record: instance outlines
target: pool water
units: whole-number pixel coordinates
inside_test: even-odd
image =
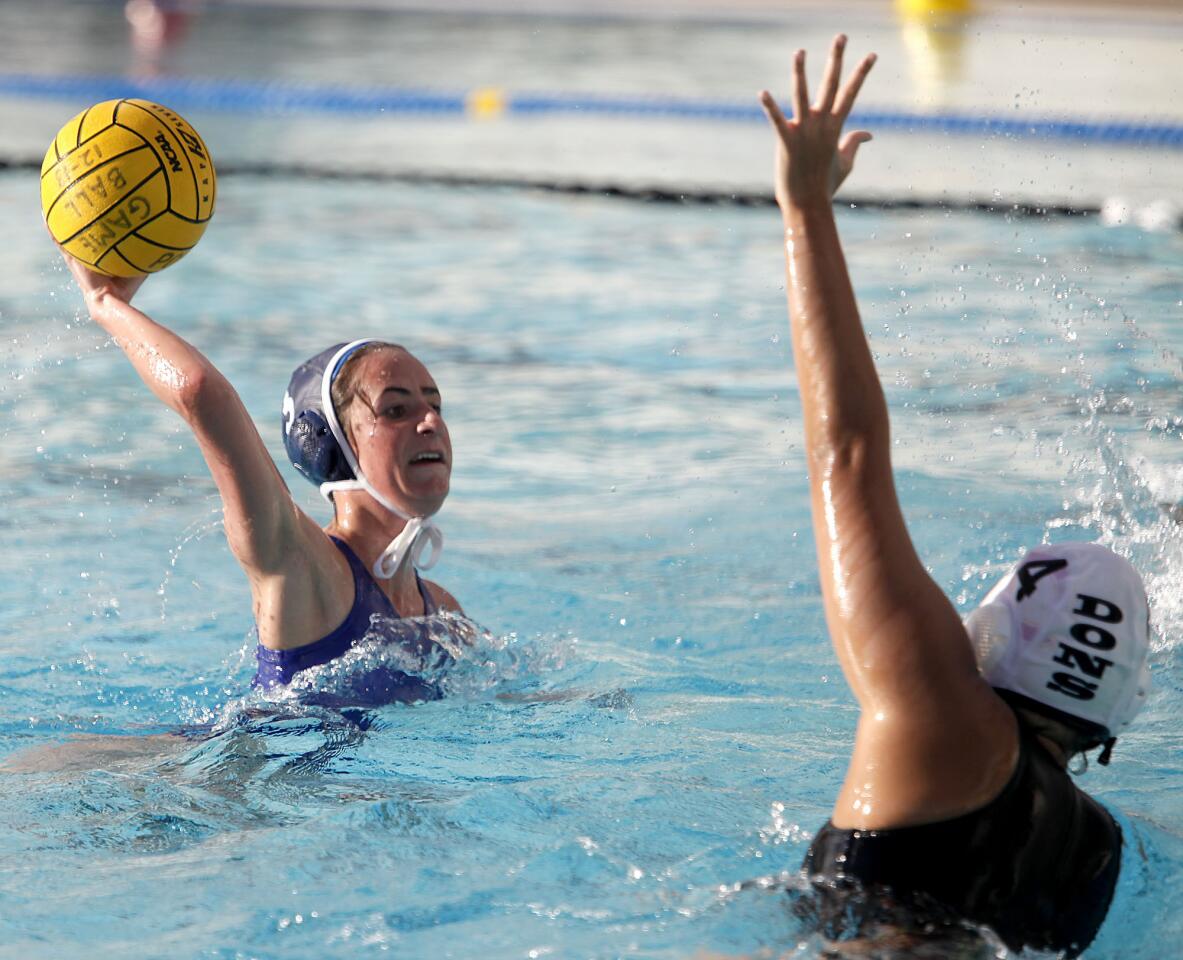
[[[120,353],[88,321],[48,241],[12,248],[0,308],[4,337],[0,468],[8,495],[0,567],[0,753],[14,769],[0,775],[0,956],[161,957],[660,957],[818,954],[783,893],[838,790],[856,714],[824,632],[783,296],[779,219],[769,210],[644,205],[589,197],[237,176],[223,180],[218,219],[187,261],[145,285],[141,306],[204,349],[238,388],[278,461],[281,391],[294,364],[343,337],[378,335],[408,344],[439,380],[456,453],[453,493],[439,519],[448,544],[434,576],[464,604],[472,647],[458,666],[427,668],[449,694],[439,702],[351,710],[270,701],[249,690],[253,642],[248,587],[223,541],[217,496],[188,431],[141,387]],[[1101,538],[1147,571],[1156,625],[1153,696],[1107,769],[1093,767],[1083,784],[1122,817],[1129,845],[1117,900],[1089,958],[1154,958],[1183,934],[1183,829],[1178,632],[1183,620],[1179,386],[1180,238],[1101,228],[1093,219],[1030,220],[840,209],[840,221],[866,324],[891,404],[898,488],[913,535],[937,582],[967,611],[1023,548],[1046,539]],[[37,238],[31,176],[0,175],[0,222]],[[316,491],[283,464],[295,497],[315,516],[328,520]]]

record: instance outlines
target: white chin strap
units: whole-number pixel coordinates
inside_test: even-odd
[[[376,578],[387,579],[393,576],[408,556],[414,568],[427,571],[436,564],[442,552],[444,539],[441,529],[428,517],[413,517],[402,511],[376,490],[365,478],[336,416],[331,397],[332,380],[340,363],[355,349],[373,339],[367,338],[350,343],[341,348],[326,367],[322,382],[322,405],[325,418],[347,461],[357,479],[322,483],[319,488],[322,495],[331,502],[330,494],[336,491],[362,491],[367,493],[388,511],[406,521],[404,528],[390,543],[373,564],[371,571]],[[427,559],[423,560],[423,553],[430,544],[431,551]]]
[[[390,579],[408,556],[414,568],[421,570],[429,570],[436,564],[442,552],[444,539],[441,529],[428,517],[411,517],[396,507],[378,492],[364,479],[328,482],[321,485],[320,491],[327,500],[333,491],[365,491],[391,513],[407,521],[404,528],[378,557],[370,570],[378,579]],[[430,553],[425,560],[423,554],[430,545]]]

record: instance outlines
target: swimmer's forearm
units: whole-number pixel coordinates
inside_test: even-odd
[[[85,296],[91,319],[105,330],[125,354],[140,377],[158,398],[187,420],[191,419],[212,375],[217,377],[217,372],[203,355],[188,342],[109,291],[101,289]]]
[[[829,200],[825,197],[808,205],[786,205],[784,211],[787,296],[797,373],[800,381],[808,451],[811,459],[821,456],[828,460],[852,443],[887,450],[888,417],[884,396],[862,325]]]

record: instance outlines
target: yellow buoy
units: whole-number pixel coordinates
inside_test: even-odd
[[[935,17],[960,16],[973,15],[973,0],[896,0],[896,7],[898,12],[902,17],[910,19],[926,19]]]
[[[956,102],[956,91],[962,78],[966,32],[974,13],[972,0],[895,0],[904,45],[918,101],[930,107],[940,108]]]
[[[470,92],[466,99],[466,106],[468,114],[478,119],[493,119],[504,113],[506,106],[506,99],[503,89],[489,87],[476,89]]]

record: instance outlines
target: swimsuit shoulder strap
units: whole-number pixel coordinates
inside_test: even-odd
[[[355,587],[355,608],[364,603],[371,612],[377,612],[397,618],[403,617],[380,587],[362,561],[346,542],[330,535],[330,539],[347,560],[353,576]],[[415,572],[416,582],[424,607],[423,616],[432,616],[439,612],[438,607],[423,579]]]
[[[369,613],[378,613],[397,618],[401,616],[387,595],[383,592],[358,556],[344,540],[331,536],[329,538],[346,559],[350,567],[355,589],[353,609],[364,608]]]
[[[329,535],[330,540],[348,561],[352,572],[356,575],[358,571],[364,569],[360,559],[345,540]]]
[[[424,610],[424,616],[433,616],[439,612],[438,607],[426,584],[416,571],[415,575],[419,591],[423,602]]]

